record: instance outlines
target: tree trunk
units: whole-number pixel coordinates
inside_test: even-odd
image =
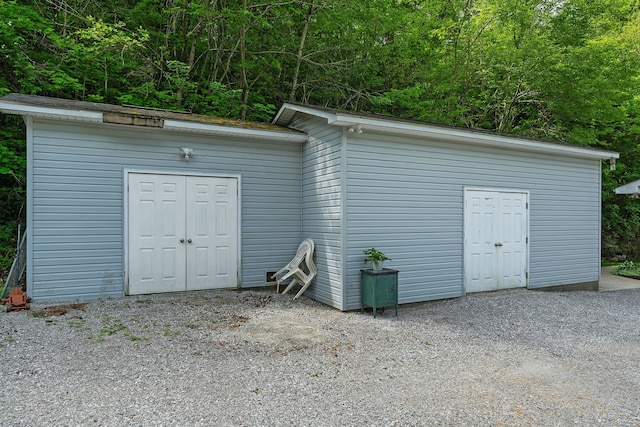
[[[309,29],[313,13],[314,6],[315,0],[312,0],[310,4],[308,9],[305,23],[301,37],[299,47],[297,52],[297,56],[296,65],[294,71],[294,75],[292,81],[291,90],[289,96],[289,101],[295,102],[296,98],[295,96],[297,91],[299,74],[301,66],[303,54],[304,47],[306,39]]]
[[[249,94],[249,87],[247,77],[246,48],[246,35],[248,27],[245,21],[243,20],[240,25],[239,32],[240,65],[240,77],[241,99],[241,108],[240,119],[245,121],[248,107],[247,105]],[[247,11],[247,1],[243,0],[243,11]]]

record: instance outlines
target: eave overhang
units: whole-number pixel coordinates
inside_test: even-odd
[[[0,98],[0,111],[7,114],[13,114],[42,119],[79,122],[133,127],[143,129],[153,128],[162,130],[222,136],[261,139],[282,142],[302,143],[307,141],[307,134],[277,125],[226,119],[169,111],[91,103],[86,102],[62,100],[51,98],[14,94]]]
[[[382,116],[364,115],[341,111],[294,104],[285,103],[271,123],[283,126],[289,126],[297,113],[305,114],[325,119],[331,125],[344,127],[354,134],[369,132],[403,135],[427,139],[516,150],[592,159],[619,159],[619,153],[606,150],[602,150],[529,138],[515,137],[482,130],[470,129],[389,118]]]
[[[618,194],[632,195],[636,195],[640,194],[640,180],[636,180],[621,186],[615,188],[615,193]]]
[[[164,129],[169,130],[204,134],[217,135],[233,137],[245,137],[276,140],[284,142],[289,142],[302,143],[307,141],[307,135],[300,132],[269,130],[251,128],[235,127],[183,121],[169,120],[164,120]]]
[[[0,111],[6,114],[12,114],[46,119],[59,120],[66,120],[97,123],[101,123],[103,119],[103,112],[75,110],[69,110],[23,104],[16,103],[11,101],[4,101],[0,98]]]

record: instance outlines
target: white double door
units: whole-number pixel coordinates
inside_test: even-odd
[[[465,190],[464,234],[465,238],[464,253],[465,287],[466,292],[478,292],[509,288],[523,287],[527,286],[528,244],[528,194],[524,192]]]
[[[213,177],[128,173],[128,294],[140,294],[233,287],[237,286],[238,218],[238,198],[237,179]]]

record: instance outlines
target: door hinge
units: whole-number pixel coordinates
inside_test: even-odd
[[[527,236],[525,239],[525,243],[528,244],[529,243],[529,239]]]
[[[529,278],[528,273],[529,272],[525,272],[525,278],[528,279]]]
[[[527,201],[525,204],[525,208],[528,209],[529,208],[529,204]]]

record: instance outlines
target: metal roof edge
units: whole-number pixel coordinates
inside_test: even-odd
[[[186,121],[172,120],[165,120],[163,128],[167,130],[183,131],[195,133],[223,135],[230,136],[247,136],[264,139],[275,139],[286,142],[306,142],[308,137],[307,133],[297,132],[292,132],[288,130],[269,130],[218,125]]]
[[[204,134],[220,134],[230,136],[246,136],[263,139],[279,140],[291,142],[303,142],[307,140],[306,133],[274,124],[227,119],[181,112],[152,109],[141,107],[122,106],[114,105],[19,94],[13,94],[0,98],[0,111],[4,113],[48,119],[97,123],[107,123],[121,126],[150,127],[168,130],[192,132]]]
[[[563,154],[577,157],[597,159],[616,159],[620,156],[617,152],[586,147],[533,138],[507,135],[480,129],[470,129],[445,125],[434,124],[371,114],[361,114],[320,107],[315,107],[289,103],[284,103],[274,121],[281,125],[285,125],[281,119],[285,115],[284,110],[291,110],[326,118],[331,125],[353,128],[358,133],[369,131],[392,133],[420,137],[436,138],[453,142],[465,142],[479,145],[517,149],[524,151]]]
[[[588,158],[611,159],[619,159],[619,153],[611,151],[554,142],[500,134],[469,131],[462,128],[454,128],[440,127],[427,124],[421,125],[415,125],[404,123],[388,123],[380,124],[368,119],[359,119],[355,121],[349,121],[339,116],[334,124],[344,126],[358,126],[360,132],[364,132],[368,129],[383,132],[391,132],[408,135],[417,136],[437,137],[442,140],[448,140],[454,142],[466,142],[479,145],[517,149],[525,151],[549,153],[561,153],[578,157]]]
[[[64,109],[48,107],[34,106],[12,101],[7,101],[0,98],[0,111],[6,114],[11,114],[41,118],[69,120],[88,122],[102,122],[103,116],[102,112],[79,110]]]
[[[335,113],[311,106],[307,106],[299,104],[291,103],[288,102],[283,104],[274,118],[271,123],[282,126],[287,126],[289,122],[289,118],[286,117],[285,112],[289,110],[303,113],[318,117],[325,118],[329,124],[333,124],[337,120],[337,116]]]
[[[618,187],[614,190],[616,194],[636,194],[640,193],[640,180],[637,180],[633,181]]]

